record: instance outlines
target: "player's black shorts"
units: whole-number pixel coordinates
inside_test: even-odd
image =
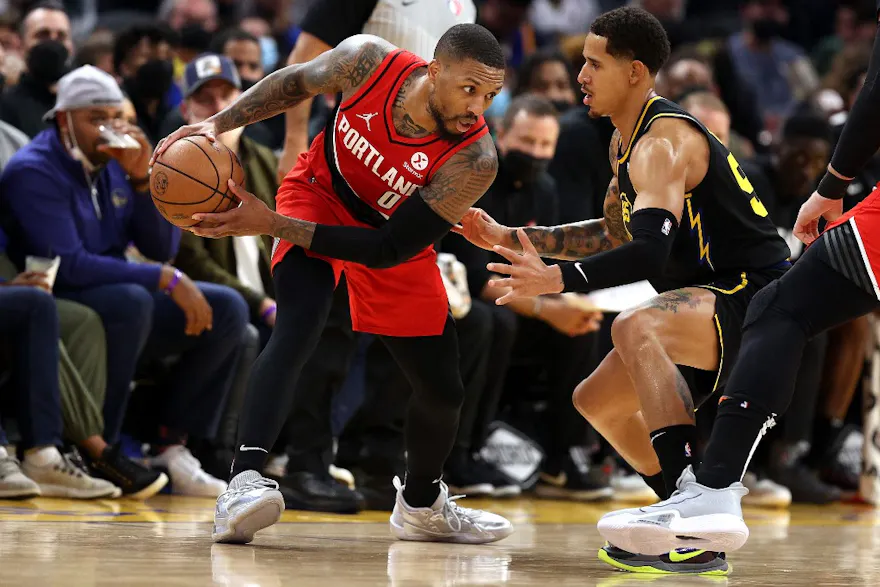
[[[691,390],[695,407],[698,407],[717,391],[724,387],[736,361],[741,343],[743,324],[750,301],[763,287],[782,276],[791,267],[787,261],[774,268],[742,273],[717,279],[709,284],[694,286],[710,290],[716,294],[715,323],[718,333],[719,367],[717,371],[707,371],[685,366],[678,366]]]

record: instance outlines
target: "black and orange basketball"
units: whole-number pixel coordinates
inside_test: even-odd
[[[168,221],[182,228],[188,228],[198,223],[191,218],[194,213],[218,213],[227,211],[238,205],[239,201],[228,186],[228,179],[232,178],[238,186],[244,184],[244,172],[236,155],[219,141],[210,142],[205,136],[195,135],[177,140],[156,160],[152,168],[150,180],[150,189],[154,205]]]

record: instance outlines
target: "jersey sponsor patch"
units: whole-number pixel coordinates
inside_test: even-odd
[[[670,234],[672,226],[671,220],[669,218],[665,218],[661,231],[666,237]]]

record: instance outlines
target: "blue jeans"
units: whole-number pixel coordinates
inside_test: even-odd
[[[15,375],[15,387],[19,391],[17,401],[18,413],[17,417],[24,449],[46,446],[61,446],[62,422],[58,369],[59,359],[59,325],[54,296],[34,287],[22,286],[0,287],[0,335],[12,350]],[[5,436],[0,430],[0,440],[5,440]]]
[[[106,398],[104,406],[105,440],[114,444],[118,439],[124,418],[131,384],[139,360],[153,360],[179,355],[180,359],[174,363],[165,386],[164,403],[160,412],[160,423],[175,431],[209,439],[216,435],[220,417],[235,371],[249,318],[249,310],[242,297],[234,289],[209,283],[197,282],[213,313],[213,329],[194,337],[185,335],[186,315],[169,296],[134,284],[104,285],[74,292],[63,292],[59,294],[92,308],[101,316],[106,331],[108,373]]]

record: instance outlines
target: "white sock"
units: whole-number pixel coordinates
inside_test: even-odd
[[[0,459],[8,458],[8,456],[9,456],[5,447],[1,446],[0,447]]]
[[[45,467],[51,464],[59,462],[62,460],[62,456],[55,446],[47,446],[49,447],[36,448],[26,451],[25,456],[25,462],[36,467]]]

